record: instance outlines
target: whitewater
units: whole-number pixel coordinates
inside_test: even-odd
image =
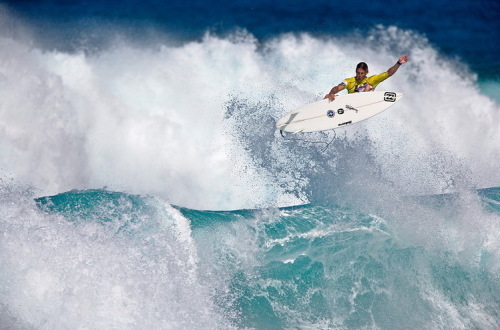
[[[500,328],[500,207],[500,108],[497,99],[482,92],[478,78],[460,59],[444,56],[420,33],[391,26],[376,26],[367,34],[316,36],[306,33],[281,34],[262,41],[243,29],[221,35],[207,32],[201,39],[181,42],[159,32],[140,41],[120,26],[108,26],[101,43],[60,50],[34,37],[28,24],[3,10],[0,43],[0,328],[30,329],[117,328],[219,329],[224,328]],[[335,85],[350,75],[358,61],[368,61],[371,74],[385,71],[404,53],[411,59],[377,89],[403,92],[404,98],[386,112],[357,125],[330,132],[297,135],[305,141],[284,139],[275,129],[276,120],[293,109],[321,98]]]

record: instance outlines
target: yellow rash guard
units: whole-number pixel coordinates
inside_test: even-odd
[[[355,77],[347,78],[341,83],[345,85],[348,92],[349,93],[363,92],[365,89],[366,84],[369,84],[375,89],[377,85],[389,77],[388,72],[386,72],[379,74],[364,78],[360,83],[356,82],[356,81]]]

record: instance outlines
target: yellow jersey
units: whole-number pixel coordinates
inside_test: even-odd
[[[345,85],[348,92],[349,93],[364,92],[367,84],[369,84],[375,89],[377,85],[389,77],[388,72],[385,72],[380,74],[364,78],[361,82],[357,82],[355,77],[347,78],[341,83]]]

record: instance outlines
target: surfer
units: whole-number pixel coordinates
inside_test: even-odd
[[[395,65],[389,68],[387,71],[380,74],[367,77],[368,72],[368,65],[364,62],[360,62],[356,67],[356,77],[347,78],[342,82],[338,85],[332,88],[330,92],[323,98],[327,98],[332,102],[335,98],[335,94],[347,88],[348,93],[367,92],[375,89],[377,85],[394,74],[398,70],[400,66],[408,61],[408,56],[405,55],[400,57]]]

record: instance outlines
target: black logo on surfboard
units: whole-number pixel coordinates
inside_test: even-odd
[[[329,118],[333,118],[335,115],[335,111],[333,110],[329,110],[327,111],[327,115]]]
[[[347,121],[349,122],[346,122],[338,124],[338,126],[342,126],[350,124],[352,124],[352,121]]]
[[[396,93],[392,92],[385,92],[384,95],[384,101],[389,102],[395,102],[396,100]]]
[[[343,108],[339,108],[337,111],[337,112],[339,115],[344,114],[344,109]]]

